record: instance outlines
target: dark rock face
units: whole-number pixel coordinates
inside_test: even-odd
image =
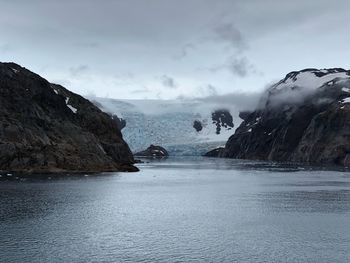
[[[297,162],[319,164],[332,164],[350,166],[350,72],[340,69],[333,69],[320,71],[312,69],[302,71],[289,73],[285,79],[270,88],[262,99],[261,108],[249,114],[238,128],[233,136],[229,138],[224,151],[220,153],[221,157]],[[300,85],[302,78],[313,78],[315,84],[321,82],[320,86],[314,87],[311,92]]]
[[[120,118],[116,115],[112,115],[112,119],[116,121],[117,125],[119,130],[121,130],[126,127],[126,120],[125,120],[122,118]]]
[[[246,120],[252,112],[244,111],[240,112],[239,111],[239,116],[242,120]]]
[[[138,169],[132,165],[134,161],[133,156],[128,146],[123,139],[116,120],[100,110],[86,99],[69,91],[60,85],[51,84],[41,77],[14,63],[0,63],[0,170],[5,171],[34,173],[39,172],[89,172],[112,171],[134,171]]]
[[[228,110],[223,109],[221,110],[217,110],[212,113],[212,120],[213,122],[216,126],[216,134],[220,134],[222,127],[230,129],[234,127],[233,121],[233,117],[232,116]]]
[[[205,154],[204,153],[204,157],[218,157],[222,156],[223,153],[225,149],[224,147],[220,147],[215,149],[214,149],[210,151]]]
[[[150,145],[146,150],[136,153],[135,152],[135,156],[141,157],[154,158],[165,158],[169,156],[169,155],[166,149],[160,146]]]
[[[195,120],[193,124],[193,128],[198,132],[200,132],[203,128],[203,126],[201,122],[197,120]]]

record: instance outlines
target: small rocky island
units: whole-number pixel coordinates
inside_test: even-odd
[[[0,63],[0,171],[5,172],[44,173],[75,172],[131,171],[139,170],[134,166],[134,158],[120,131],[124,124],[119,118],[104,113],[89,101],[78,95],[71,92],[59,85],[52,84],[38,75],[14,63]]]
[[[169,155],[166,149],[160,146],[152,145],[150,145],[146,150],[135,153],[135,156],[139,157],[150,158],[167,158]]]
[[[220,157],[223,153],[225,149],[224,147],[219,147],[217,148],[216,148],[208,152],[203,155],[205,157]]]
[[[290,73],[282,80],[269,88],[262,97],[257,109],[249,113],[245,112],[240,115],[244,120],[227,142],[224,150],[219,153],[220,157],[296,162],[305,163],[350,166],[350,71],[338,68],[321,70],[313,69],[307,69]]]

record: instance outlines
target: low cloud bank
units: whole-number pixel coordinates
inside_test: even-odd
[[[239,111],[250,111],[255,110],[261,97],[263,93],[261,92],[257,92],[253,93],[232,93],[221,95],[214,95],[201,98],[197,99],[197,101],[214,105],[218,105],[216,106],[219,107],[238,110]]]

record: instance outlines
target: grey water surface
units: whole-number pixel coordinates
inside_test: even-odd
[[[350,171],[267,163],[218,159],[186,158],[171,159],[140,164],[141,173],[113,173],[97,175],[65,176],[44,176],[34,179],[24,178],[14,175],[2,175],[0,182],[0,262],[282,262],[350,262]]]

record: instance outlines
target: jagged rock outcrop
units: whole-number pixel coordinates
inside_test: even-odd
[[[92,103],[80,96],[71,92],[59,85],[52,84],[41,77],[14,63],[0,63],[0,171],[37,173],[56,172],[89,172],[112,171],[134,171],[138,169],[133,166],[134,158],[128,146],[123,139],[116,120],[96,107]]]
[[[239,117],[243,120],[247,119],[252,112],[246,111],[241,111],[243,112],[239,112]]]
[[[200,132],[203,128],[203,123],[202,125],[201,121],[197,120],[195,120],[193,124],[193,128],[198,132]]]
[[[139,152],[135,153],[135,156],[141,157],[152,158],[165,158],[169,156],[169,155],[166,149],[160,146],[152,145],[150,145],[146,150]]]
[[[307,69],[301,71],[289,73],[285,78],[268,89],[260,102],[258,109],[248,115],[244,115],[244,120],[227,142],[224,150],[220,155],[221,157],[299,162],[303,163],[341,165],[350,166],[350,72],[342,69],[331,69],[325,70]]]
[[[126,127],[126,120],[125,120],[122,118],[120,118],[116,115],[112,115],[113,120],[115,120],[117,124],[119,130],[121,130]]]
[[[229,111],[224,109],[220,109],[213,112],[212,113],[212,120],[214,125],[215,123],[216,127],[216,134],[220,134],[222,128],[230,129],[234,127],[233,120],[233,118]]]

